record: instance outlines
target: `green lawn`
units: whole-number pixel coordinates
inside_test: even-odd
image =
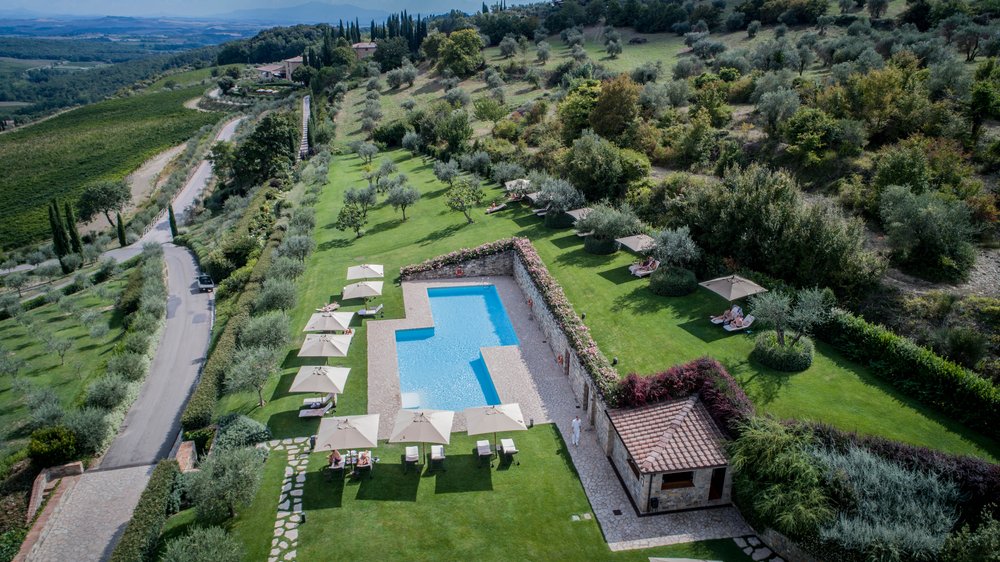
[[[104,372],[104,365],[120,333],[120,319],[113,313],[114,298],[124,281],[113,281],[105,284],[109,296],[102,298],[95,287],[65,298],[79,311],[100,310],[103,321],[108,323],[110,329],[107,335],[96,341],[91,339],[87,328],[82,325],[76,314],[66,314],[58,304],[49,304],[23,313],[31,322],[30,326],[21,325],[14,319],[0,320],[0,341],[5,349],[12,352],[28,364],[18,375],[23,382],[53,390],[59,397],[64,407],[69,407],[79,401],[88,383],[94,378]],[[4,455],[19,449],[25,445],[30,432],[25,426],[27,411],[15,380],[4,376],[0,382],[0,449]],[[40,335],[44,332],[73,341],[73,347],[68,351],[62,365],[58,355],[48,352]]]

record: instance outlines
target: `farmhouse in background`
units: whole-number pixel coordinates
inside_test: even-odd
[[[373,54],[377,48],[377,44],[373,42],[361,42],[351,45],[358,59],[363,59]]]
[[[290,80],[295,70],[303,64],[303,56],[297,56],[278,62],[256,67],[260,80],[286,79]]]
[[[613,465],[620,476],[637,510],[641,514],[725,505],[731,502],[731,473],[727,470],[728,462],[723,450],[723,436],[708,412],[696,396],[666,401],[645,407],[611,410],[607,412],[614,432],[610,440],[610,457]]]

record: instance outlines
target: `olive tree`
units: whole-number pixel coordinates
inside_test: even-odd
[[[242,560],[243,550],[242,546],[221,527],[194,527],[190,532],[167,543],[165,550],[160,560],[164,562],[238,562]]]
[[[249,506],[255,497],[260,484],[265,453],[256,448],[225,448],[212,452],[200,465],[198,471],[192,473],[187,487],[196,509],[196,517],[203,522],[220,522],[235,516],[238,509]]]
[[[436,178],[440,181],[446,183],[450,186],[453,186],[455,180],[460,174],[459,163],[452,159],[446,162],[440,161],[435,161],[433,168],[433,172]]]
[[[386,202],[394,208],[401,211],[402,215],[402,220],[406,221],[406,208],[413,205],[420,199],[420,191],[411,185],[405,183],[401,185],[397,185],[389,191]]]
[[[538,203],[547,207],[549,213],[564,213],[568,211],[582,207],[586,202],[583,193],[569,182],[562,179],[548,178],[542,182],[538,197]]]
[[[655,242],[653,253],[657,260],[666,266],[684,267],[697,259],[701,252],[690,235],[690,229],[686,225],[675,229],[665,229],[657,234],[654,238]]]
[[[255,347],[251,348],[239,347],[236,354],[237,359],[231,366],[226,374],[224,384],[227,392],[233,392],[256,391],[258,398],[258,403],[260,407],[264,406],[263,390],[271,376],[277,372],[277,361],[273,350],[263,347]]]
[[[470,178],[462,178],[453,184],[446,194],[446,204],[451,210],[462,212],[469,224],[474,222],[471,215],[472,209],[481,204],[485,196],[482,188],[479,182]]]
[[[814,288],[801,290],[795,295],[779,291],[772,291],[758,294],[751,297],[749,303],[752,313],[757,320],[775,330],[778,346],[792,348],[817,325],[825,321],[828,315],[828,308],[826,298],[821,290]],[[785,336],[789,330],[795,333],[790,340]]]

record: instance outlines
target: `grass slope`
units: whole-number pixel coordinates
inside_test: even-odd
[[[13,133],[0,135],[0,247],[12,248],[46,237],[48,233],[46,206],[52,198],[75,201],[84,185],[99,179],[122,178],[154,154],[186,140],[202,126],[216,122],[221,115],[185,109],[182,103],[201,94],[203,87],[193,88],[106,101],[82,107]]]
[[[67,407],[79,401],[87,385],[94,378],[104,372],[103,367],[120,333],[120,319],[113,313],[114,296],[125,282],[113,281],[103,285],[107,288],[106,297],[99,296],[97,286],[65,298],[74,303],[80,311],[100,310],[103,321],[108,323],[110,329],[107,335],[94,341],[75,315],[64,313],[57,304],[49,304],[23,313],[32,323],[26,327],[13,319],[0,320],[0,343],[29,365],[18,376],[36,386],[50,389],[57,393],[63,405]],[[25,427],[27,412],[13,379],[6,377],[0,379],[0,449],[5,454],[25,445],[30,433]],[[60,364],[58,355],[48,352],[40,335],[43,331],[73,341],[73,346],[66,355],[64,364]]]

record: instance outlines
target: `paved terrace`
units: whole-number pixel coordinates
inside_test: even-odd
[[[398,366],[395,343],[395,330],[432,327],[433,323],[427,289],[434,287],[491,284],[495,285],[520,342],[519,346],[484,348],[483,355],[501,400],[506,403],[519,402],[526,420],[533,419],[536,423],[555,423],[566,442],[570,441],[572,419],[583,412],[549,345],[534,319],[522,291],[511,276],[406,282],[402,285],[406,317],[401,319],[370,321],[368,325],[368,372],[369,412],[381,414],[379,439],[388,439],[396,415],[401,406]],[[625,491],[592,430],[585,430],[578,447],[569,446],[570,454],[609,546],[613,551],[644,548],[703,540],[739,537],[753,534],[736,509],[731,507],[638,517]],[[465,421],[461,413],[456,413],[454,431],[465,431]]]

